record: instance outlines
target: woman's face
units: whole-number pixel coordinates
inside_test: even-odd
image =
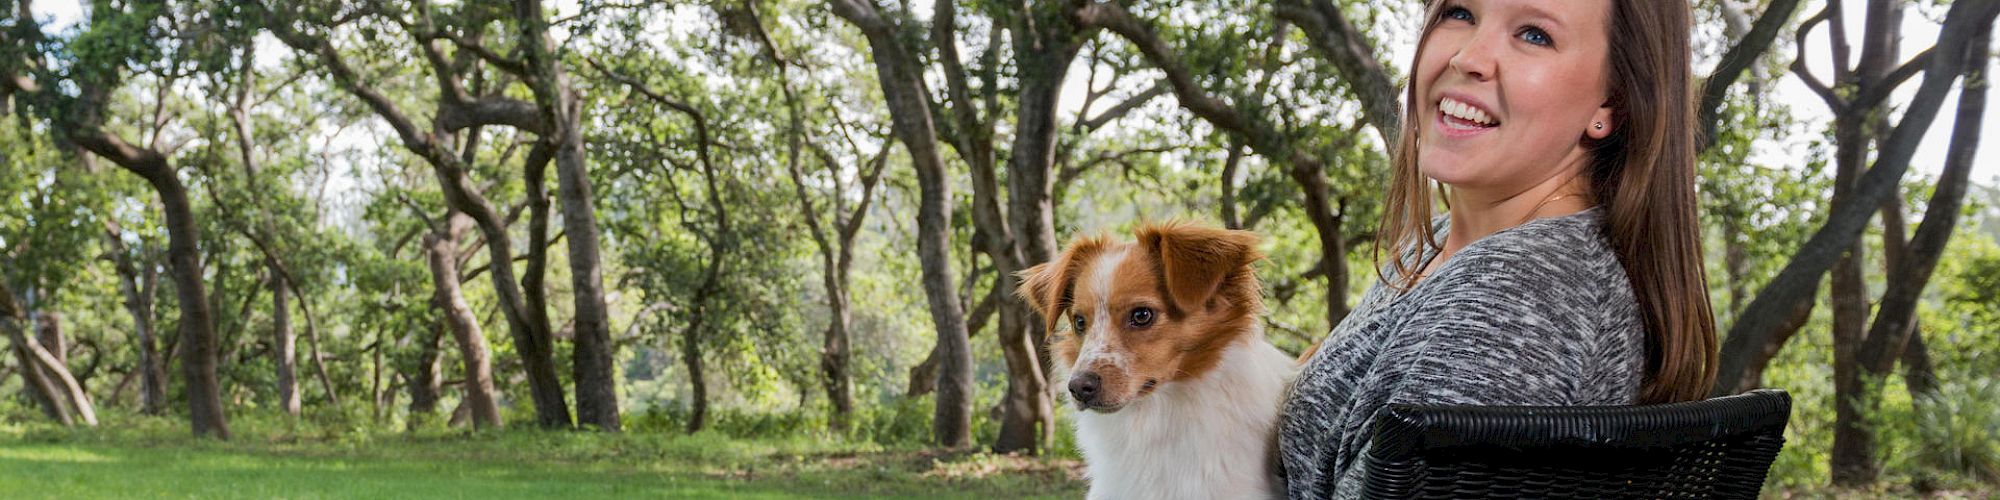
[[[1418,165],[1423,174],[1462,191],[1472,189],[1507,198],[1560,174],[1576,172],[1587,163],[1586,137],[1604,139],[1616,126],[1606,105],[1607,24],[1612,2],[1608,0],[1450,0],[1419,54],[1414,81],[1419,140]]]

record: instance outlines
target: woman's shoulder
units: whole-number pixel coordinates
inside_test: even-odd
[[[1632,300],[1629,281],[1603,230],[1603,207],[1597,207],[1570,215],[1538,219],[1492,234],[1469,245],[1454,257],[1447,276],[1439,276],[1458,285],[1446,289],[1482,289],[1522,297],[1584,293],[1600,300]]]

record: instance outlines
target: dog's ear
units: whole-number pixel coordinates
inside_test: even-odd
[[[1255,247],[1260,239],[1252,232],[1176,224],[1144,226],[1137,231],[1138,242],[1152,257],[1173,309],[1179,313],[1204,310],[1219,291],[1228,277],[1261,258]]]
[[[1050,308],[1054,303],[1052,296],[1052,290],[1056,287],[1056,283],[1059,279],[1056,275],[1054,262],[1045,262],[1018,272],[1017,276],[1021,279],[1016,295],[1025,301],[1039,314],[1047,318],[1051,313]]]
[[[1106,242],[1100,238],[1077,238],[1068,247],[1052,261],[1036,265],[1016,274],[1022,280],[1015,293],[1025,300],[1033,309],[1044,317],[1050,330],[1054,329],[1056,319],[1069,305],[1076,275],[1081,272],[1085,264],[1104,249]]]

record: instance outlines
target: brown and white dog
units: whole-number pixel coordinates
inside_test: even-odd
[[[1281,496],[1271,452],[1282,394],[1295,371],[1293,360],[1265,340],[1259,314],[1263,313],[1259,284],[1250,265],[1261,258],[1253,233],[1177,224],[1143,226],[1134,243],[1113,243],[1103,238],[1079,238],[1052,262],[1026,270],[1019,293],[1048,321],[1050,350],[1056,362],[1058,376],[1076,409],[1075,426],[1093,499],[1271,498]]]

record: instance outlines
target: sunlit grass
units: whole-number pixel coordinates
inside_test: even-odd
[[[0,426],[0,497],[12,498],[756,498],[1075,498],[1082,494],[1073,461],[934,452],[916,448],[844,443],[837,439],[741,440],[713,434],[688,435],[644,433],[607,434],[521,430],[474,434],[444,431],[405,433],[329,433],[321,426],[240,420],[235,439],[225,442],[192,439],[176,421],[135,417],[113,429],[73,430],[33,425]]]

